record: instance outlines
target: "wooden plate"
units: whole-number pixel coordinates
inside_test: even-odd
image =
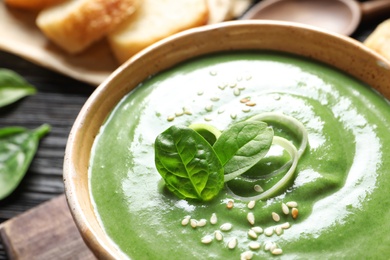
[[[0,3],[0,49],[14,54],[39,65],[58,72],[76,79],[96,86],[103,82],[119,65],[110,50],[108,43],[104,40],[97,43],[81,54],[73,55],[66,53],[48,40],[41,32],[34,22],[38,13],[20,10],[6,6],[2,0]],[[251,0],[211,0],[208,2],[210,10],[210,19],[209,23],[216,23],[232,19],[240,15],[249,7]]]
[[[3,1],[0,1],[0,49],[14,54],[34,63],[84,82],[97,86],[111,74],[119,65],[116,61],[111,53],[107,41],[100,41],[86,51],[79,55],[70,55],[64,52],[52,43],[43,35],[35,24],[36,13],[14,9],[6,6]]]

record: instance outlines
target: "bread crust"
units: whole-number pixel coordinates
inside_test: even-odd
[[[135,13],[108,35],[108,41],[113,52],[119,63],[123,63],[136,53],[148,46],[162,39],[181,31],[207,24],[209,15],[208,6],[206,0],[180,0],[179,4],[177,0],[158,0],[158,3],[154,2],[156,0],[143,0],[136,13]]]
[[[375,51],[387,59],[390,60],[390,19],[388,19],[383,22],[377,26],[377,27],[367,38],[364,42],[365,45],[371,49]]]
[[[36,21],[37,25],[46,36],[55,43],[69,53],[74,54],[81,52],[91,45],[94,42],[101,39],[105,36],[135,11],[140,1],[138,0],[77,0],[77,4],[71,1],[45,9],[39,13]]]
[[[65,1],[66,0],[5,0],[5,4],[12,7],[29,10],[41,10],[45,8],[53,5],[58,4]]]

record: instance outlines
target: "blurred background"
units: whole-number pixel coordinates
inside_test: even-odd
[[[8,197],[0,202],[0,224],[46,201],[63,194],[64,190],[62,175],[63,158],[68,135],[75,118],[83,105],[95,88],[91,85],[71,78],[34,64],[20,57],[0,49],[0,68],[10,69],[18,73],[30,83],[36,87],[38,91],[35,95],[27,97],[15,103],[0,109],[0,128],[11,126],[21,126],[33,129],[45,123],[52,125],[52,130],[41,142],[37,153],[24,179],[15,191]],[[390,13],[372,19],[368,22],[361,23],[351,37],[362,42],[371,34],[378,24],[390,17]],[[0,239],[0,259],[8,259],[3,244]],[[262,1],[253,1],[252,5]]]

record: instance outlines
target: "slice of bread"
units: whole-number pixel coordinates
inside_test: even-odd
[[[104,37],[118,25],[131,15],[136,9],[140,1],[138,0],[70,0],[58,5],[52,6],[41,11],[38,16],[36,21],[37,25],[46,36],[55,43],[69,53],[74,54],[78,53],[84,50],[94,42]]]
[[[251,0],[208,0],[209,13],[209,17],[208,24],[212,24],[221,22],[235,19],[241,16],[248,10],[251,5],[253,1]]]
[[[112,50],[119,62],[123,63],[136,53],[159,40],[184,30],[206,24],[208,20],[208,8],[206,0],[143,0],[136,12],[122,24],[117,27],[113,32],[108,35],[108,40]]]
[[[383,22],[377,26],[377,27],[367,38],[364,42],[365,45],[371,49],[375,51],[390,61],[390,19],[388,19]]]
[[[208,24],[212,24],[222,22],[227,20],[230,14],[230,11],[233,5],[233,0],[207,0],[209,12]]]
[[[251,0],[231,0],[232,2],[229,17],[228,15],[227,19],[235,19],[243,15],[250,7],[253,3],[253,1]]]
[[[40,10],[46,7],[60,3],[66,0],[5,0],[5,4],[12,7],[24,9],[29,10]]]

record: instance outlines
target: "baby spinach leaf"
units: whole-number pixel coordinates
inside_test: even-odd
[[[9,127],[0,129],[0,200],[2,200],[14,191],[23,178],[37,150],[40,139],[50,131],[50,126],[45,124],[34,130],[30,130],[20,127]]]
[[[155,163],[158,171],[164,180],[167,187],[170,191],[180,198],[186,199],[187,198],[208,201],[214,198],[224,186],[224,177],[222,165],[210,144],[199,134],[194,130],[187,127],[174,125],[167,129],[156,138],[155,145]]]
[[[222,133],[215,143],[213,147],[223,166],[224,166],[225,182],[234,178],[245,172],[258,162],[265,156],[271,146],[274,133],[272,128],[267,126],[267,124],[261,121],[257,121],[245,121],[237,123],[224,131]]]
[[[0,69],[0,107],[3,107],[12,103],[26,96],[31,95],[36,93],[36,89],[26,81],[18,74],[10,70],[4,69]]]
[[[190,126],[188,127],[194,130],[204,138],[209,144],[213,145],[218,138],[221,134],[221,132],[215,127],[211,125],[202,123],[196,123],[189,125]]]

